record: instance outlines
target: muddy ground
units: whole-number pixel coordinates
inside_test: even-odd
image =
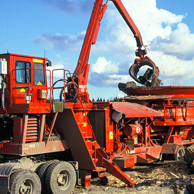
[[[194,194],[194,186],[193,188],[194,180],[194,176],[192,168],[188,167],[186,162],[183,161],[179,162],[167,161],[163,163],[162,162],[153,164],[145,165],[140,165],[132,167],[124,171],[136,184],[134,188],[125,188],[125,184],[113,176],[107,173],[108,184],[105,186],[101,186],[99,178],[93,178],[91,181],[91,186],[87,188],[80,187],[81,185],[76,187],[72,193],[72,194],[76,194],[80,193],[85,194],[117,194],[121,193],[123,194],[127,193],[134,194],[188,194]]]

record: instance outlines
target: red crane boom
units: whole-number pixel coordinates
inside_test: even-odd
[[[92,13],[88,27],[82,47],[80,54],[75,71],[74,72],[74,78],[77,78],[77,82],[79,89],[81,86],[82,92],[80,90],[79,93],[81,92],[86,98],[84,99],[89,99],[89,95],[87,92],[87,83],[89,72],[89,70],[90,66],[88,62],[91,49],[91,46],[96,43],[96,41],[98,34],[100,26],[100,23],[108,6],[107,3],[103,5],[103,0],[95,0],[94,5]],[[143,44],[143,42],[141,34],[138,29],[137,27],[124,6],[120,0],[112,0],[112,1],[119,12],[134,35],[134,36],[136,40],[138,49],[137,49],[135,53],[138,58],[134,60],[136,61],[134,63],[130,68],[129,73],[134,80],[140,83],[145,85],[149,83],[148,80],[152,79],[154,77],[158,77],[159,73],[159,69],[158,68],[151,59],[146,56],[147,52],[147,51],[144,47],[142,50]],[[137,77],[140,68],[146,65],[150,66],[153,69],[148,77],[142,79],[143,76]]]

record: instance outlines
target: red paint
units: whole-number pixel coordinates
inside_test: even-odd
[[[160,87],[156,88],[144,87],[131,88],[123,89],[124,92],[131,96],[126,98],[126,102],[104,102],[94,103],[90,101],[87,89],[87,83],[90,66],[88,62],[91,47],[96,41],[101,20],[107,7],[107,4],[103,5],[103,0],[96,0],[76,68],[72,76],[68,70],[62,70],[56,69],[51,72],[46,70],[46,58],[37,57],[13,54],[1,54],[0,58],[6,58],[8,65],[8,73],[6,77],[5,102],[5,108],[0,107],[0,113],[7,113],[16,115],[16,117],[10,118],[10,122],[13,122],[13,136],[10,137],[11,141],[5,139],[5,142],[0,149],[0,154],[6,154],[23,156],[27,156],[57,152],[61,152],[70,149],[73,158],[77,160],[80,169],[88,171],[86,175],[82,177],[82,183],[86,186],[90,186],[91,171],[98,172],[99,177],[105,176],[106,171],[112,174],[130,186],[135,184],[119,167],[127,168],[139,163],[151,163],[158,160],[161,154],[175,154],[179,145],[188,145],[194,143],[191,139],[194,137],[194,87]],[[138,49],[136,53],[142,60],[151,60],[144,56],[147,50],[141,50],[143,43],[140,32],[122,4],[120,0],[112,0],[118,10],[135,36]],[[25,71],[26,75],[32,74],[30,79],[27,75],[27,80],[23,83],[18,83],[16,79],[16,65],[17,61],[23,62],[27,62],[32,65]],[[49,80],[45,79],[45,84],[34,84],[35,80],[35,71],[41,69],[34,69],[35,61],[40,61],[43,65],[43,74],[50,73]],[[54,85],[53,72],[63,71],[64,75],[61,79],[63,84],[59,87]],[[59,89],[63,91],[61,97],[64,95],[64,100],[57,104],[55,100],[54,92]],[[41,94],[40,90],[46,90],[47,94],[50,93],[49,102],[45,98],[41,99]],[[119,114],[118,120],[114,120],[112,116],[115,112]],[[96,134],[99,130],[102,134],[97,139]],[[71,98],[75,92],[77,96],[72,100]],[[89,119],[90,112],[93,117]],[[155,73],[159,74],[159,70]],[[98,141],[102,143],[100,146]]]

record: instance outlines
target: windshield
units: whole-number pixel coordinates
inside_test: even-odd
[[[28,84],[29,82],[30,80],[31,82],[30,78],[31,70],[29,69],[30,67],[30,63],[28,62],[20,61],[16,61],[16,81],[17,83],[21,83]]]
[[[35,85],[44,86],[45,84],[45,78],[44,65],[41,63],[34,63],[34,70],[35,68],[34,73],[34,83]],[[38,70],[38,69],[42,69],[43,70]]]

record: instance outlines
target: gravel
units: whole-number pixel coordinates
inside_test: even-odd
[[[194,175],[192,173],[192,169],[188,167],[186,162],[182,161],[178,162],[171,161],[167,161],[163,163],[158,163],[146,165],[140,165],[132,167],[124,171],[136,184],[134,188],[126,188],[125,184],[113,176],[107,173],[106,177],[108,178],[108,182],[106,186],[100,185],[100,178],[95,178],[91,179],[91,187],[83,188],[80,184],[73,190],[72,194],[80,194],[78,193],[87,194],[128,194],[126,193],[135,194],[190,194],[194,194]]]

